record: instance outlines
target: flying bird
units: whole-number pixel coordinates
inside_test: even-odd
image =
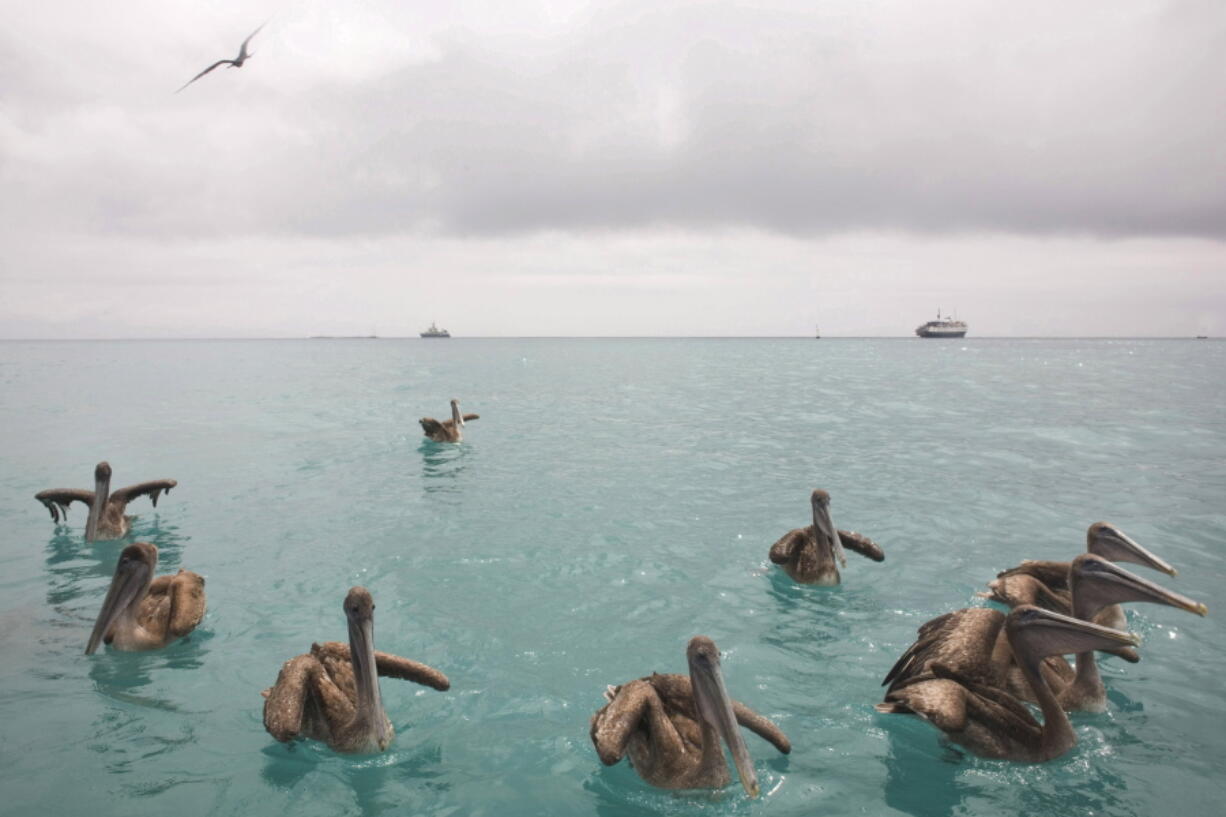
[[[265,23],[256,28],[242,43],[239,54],[233,59],[223,59],[214,63],[202,71],[177,90],[176,93],[180,92],[189,85],[212,71],[221,65],[225,64],[235,68],[241,68],[247,59],[253,56],[248,50],[248,45],[251,40],[263,27]]]

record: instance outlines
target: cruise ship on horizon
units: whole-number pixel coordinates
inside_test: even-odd
[[[962,338],[967,334],[968,326],[965,322],[947,317],[942,320],[939,308],[936,320],[929,321],[916,328],[915,334],[922,338]]]
[[[420,338],[450,338],[450,335],[447,329],[439,329],[433,321],[428,329],[420,333]]]

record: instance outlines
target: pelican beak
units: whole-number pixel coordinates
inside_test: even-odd
[[[109,496],[109,482],[111,474],[109,463],[104,462],[97,465],[95,471],[95,484],[94,499],[90,507],[85,529],[85,541],[95,541],[97,534],[97,527]]]
[[[843,567],[847,566],[846,556],[840,538],[831,518],[828,501],[820,501],[816,497],[813,501],[813,513],[815,532],[825,537],[830,542],[833,553]]]
[[[1036,655],[1041,656],[1117,649],[1122,646],[1140,645],[1141,638],[1134,633],[1117,630],[1029,605],[1023,605],[1013,609],[1005,624],[1014,634],[1024,627],[1027,640],[1038,639]]]
[[[115,622],[143,593],[151,578],[151,567],[142,560],[130,557],[125,554],[121,557],[107,595],[96,620],[85,650],[86,655],[93,654]]]
[[[1120,602],[1137,601],[1168,605],[1203,617],[1207,615],[1208,609],[1205,604],[1173,592],[1155,583],[1134,574],[1107,560],[1082,555],[1078,577],[1079,581],[1084,581],[1084,577],[1094,576],[1102,580],[1107,586],[1112,588],[1112,598]]]
[[[705,653],[695,655],[692,649],[689,662],[694,701],[699,717],[711,724],[729,749],[742,786],[751,798],[759,796],[760,790],[753,764],[733,713],[732,701],[726,690],[721,672],[717,650],[713,650],[713,655]]]
[[[1098,554],[1111,561],[1133,563],[1143,565],[1173,577],[1177,576],[1177,570],[1164,560],[1147,550],[1113,525],[1102,525],[1097,534],[1097,547]]]
[[[380,749],[386,746],[391,737],[387,732],[386,717],[383,712],[376,665],[373,630],[373,601],[365,589],[353,588],[347,597],[345,605],[358,708],[365,707],[372,718],[372,723]]]

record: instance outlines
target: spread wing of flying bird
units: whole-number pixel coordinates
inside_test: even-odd
[[[248,50],[248,45],[252,38],[267,24],[265,22],[255,29],[243,42],[238,55],[235,59],[225,59],[219,60],[206,68],[178,89],[176,93],[181,91],[194,82],[212,71],[222,65],[229,65],[232,67],[241,68],[247,59],[253,56]]]

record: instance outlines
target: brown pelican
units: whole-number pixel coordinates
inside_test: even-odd
[[[846,560],[843,548],[849,548],[874,561],[883,561],[885,557],[880,547],[869,538],[858,533],[834,529],[829,510],[830,498],[828,493],[822,490],[814,490],[811,496],[813,525],[789,531],[770,547],[769,557],[772,562],[780,565],[795,581],[808,584],[835,585],[841,583],[836,558],[845,568]]]
[[[1115,630],[1025,604],[1012,610],[1004,620],[1006,638],[1043,714],[1043,724],[1036,721],[1024,704],[1007,692],[981,682],[977,677],[961,674],[942,663],[933,664],[931,670],[888,692],[885,701],[875,707],[882,713],[917,714],[944,732],[949,739],[984,757],[1032,762],[1041,762],[1060,756],[1076,744],[1076,733],[1039,668],[1044,657],[1071,652],[1081,653],[1125,643],[1139,644],[1137,635]]]
[[[167,574],[154,578],[158,556],[158,549],[150,543],[137,542],[127,546],[121,553],[112,582],[88,641],[85,654],[93,654],[101,643],[110,644],[115,650],[140,651],[160,648],[193,631],[202,619],[206,608],[205,581],[199,574],[181,569],[174,575]]]
[[[463,427],[467,421],[479,419],[479,414],[467,414],[461,415],[457,399],[452,399],[450,403],[452,418],[449,420],[441,422],[429,417],[424,417],[419,420],[426,437],[436,442],[461,442],[463,437],[462,432]]]
[[[973,677],[980,683],[1005,690],[1022,700],[1033,701],[1033,691],[1023,676],[1001,627],[1005,620],[1004,614],[985,608],[970,608],[935,618],[920,627],[919,636],[894,666],[884,681],[892,691],[931,671],[934,665],[939,664],[963,677]],[[1118,602],[1141,601],[1169,605],[1201,615],[1207,614],[1207,608],[1202,604],[1167,590],[1097,556],[1084,553],[1071,563],[1073,611],[1076,618],[1093,622],[1095,613],[1107,605]],[[1086,710],[1102,711],[1107,699],[1092,653],[1078,656],[1076,673],[1062,657],[1053,655],[1044,659],[1041,667],[1045,680],[1055,691],[1065,711]],[[1129,646],[1130,660],[1136,660],[1135,653]]]
[[[69,505],[74,501],[80,501],[89,507],[85,533],[85,540],[122,538],[128,531],[132,517],[123,515],[126,505],[139,496],[149,495],[155,508],[161,493],[167,493],[178,484],[174,479],[156,480],[132,485],[110,492],[111,467],[106,461],[98,463],[95,469],[95,490],[53,489],[40,492],[34,496],[47,507],[53,520],[57,523],[66,518]]]
[[[297,656],[284,663],[274,686],[264,691],[264,727],[277,741],[288,742],[303,736],[326,742],[334,751],[346,753],[377,753],[387,748],[395,733],[383,708],[377,676],[382,675],[408,680],[440,690],[450,689],[446,675],[431,667],[405,658],[373,650],[373,614],[375,606],[370,593],[363,587],[352,587],[346,596],[343,606],[348,623],[349,645],[333,642],[312,645],[310,653]]]
[[[656,674],[605,690],[606,703],[591,719],[590,736],[603,764],[614,765],[628,752],[632,766],[645,781],[656,786],[675,789],[723,788],[731,779],[719,739],[727,743],[743,787],[751,798],[760,793],[753,765],[737,724],[748,728],[786,754],[791,750],[790,741],[774,723],[728,696],[722,676],[718,649],[710,638],[695,635],[686,649],[690,675]]]
[[[1072,611],[1067,595],[1069,587],[1069,562],[1025,560],[1016,567],[1002,572],[989,584],[990,592],[983,596],[1011,605],[1029,603],[1066,614]],[[1175,577],[1177,572],[1171,565],[1148,551],[1109,522],[1096,522],[1088,527],[1086,551],[1113,562],[1125,562],[1143,565]],[[1104,608],[1094,620],[1099,624],[1116,629],[1125,629],[1127,625],[1126,617],[1117,603]]]
[[[247,49],[249,42],[262,28],[266,23],[259,25],[243,42],[238,56],[232,60],[228,59],[219,60],[202,71],[186,83],[175,92],[178,93],[194,82],[218,67],[224,64],[228,64],[231,68],[241,68],[248,58],[253,56]]]

